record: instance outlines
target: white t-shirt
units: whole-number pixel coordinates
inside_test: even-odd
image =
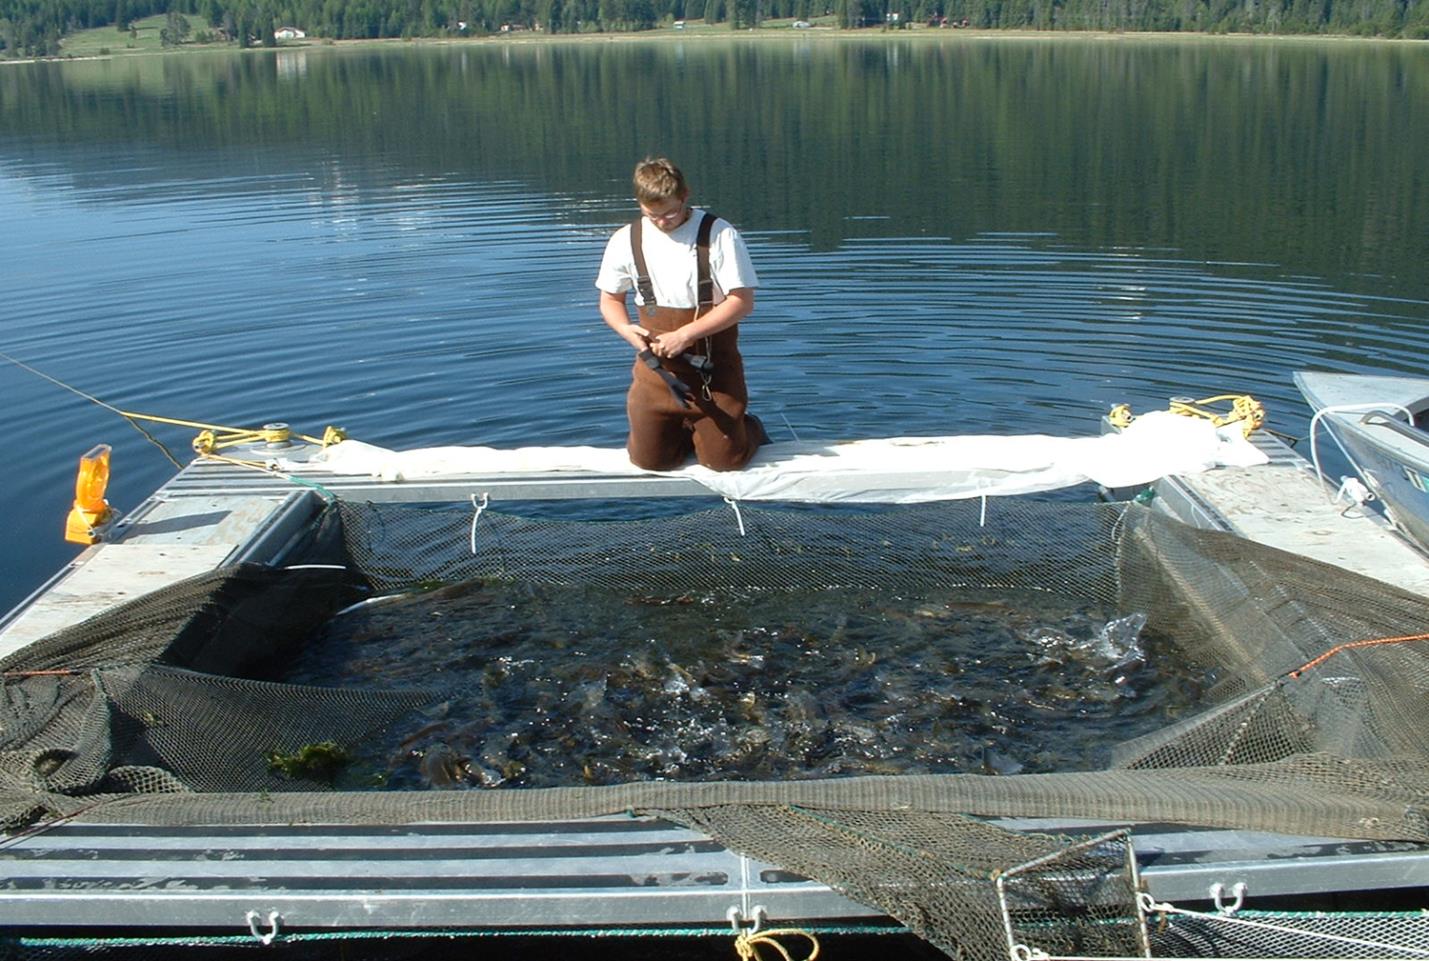
[[[647,219],[642,223],[642,244],[656,300],[662,306],[688,308],[698,306],[696,245],[699,225],[705,211],[692,208],[690,217],[679,227],[667,234]],[[746,247],[736,228],[720,217],[713,224],[710,243],[710,267],[714,288],[714,302],[719,304],[730,290],[757,287],[758,280]],[[636,289],[636,303],[643,303],[635,286],[636,272],[630,239],[631,225],[627,224],[615,232],[606,247],[595,284],[602,291],[616,296]]]

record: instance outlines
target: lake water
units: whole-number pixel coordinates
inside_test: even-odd
[[[1310,414],[1289,380],[1296,368],[1421,373],[1429,337],[1429,44],[1280,40],[1015,38],[908,36],[629,40],[323,48],[0,66],[0,349],[120,408],[240,426],[282,420],[312,434],[331,422],[375,444],[621,444],[628,351],[597,318],[592,280],[606,235],[631,215],[628,170],[643,153],[668,152],[687,170],[697,199],[743,227],[762,278],[758,308],[742,336],[755,406],[778,439],[987,432],[1091,434],[1109,404],[1160,409],[1169,396],[1252,392],[1268,406],[1273,429],[1303,435]],[[75,551],[60,540],[77,458],[98,441],[115,445],[111,503],[130,509],[174,470],[162,452],[109,412],[9,364],[0,364],[7,454],[1,489],[0,609],[9,609]],[[155,430],[181,460],[191,431]]]

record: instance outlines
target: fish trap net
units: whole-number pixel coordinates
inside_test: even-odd
[[[553,820],[638,810],[695,827],[730,848],[821,881],[891,916],[955,957],[1003,958],[1020,945],[1051,955],[1103,957],[1219,950],[1230,935],[1194,918],[1147,922],[1127,841],[1005,830],[995,819],[1079,817],[1105,824],[1152,822],[1429,844],[1429,750],[1419,728],[1429,706],[1429,600],[1383,584],[1228,536],[1190,529],[1141,506],[1000,501],[985,513],[972,501],[863,511],[722,509],[640,520],[586,520],[346,503],[331,508],[288,568],[236,566],[196,578],[54,635],[0,661],[0,816],[12,830],[51,817],[146,824],[385,823]],[[408,632],[421,648],[449,650],[453,604],[476,602],[483,643],[463,650],[486,690],[505,691],[522,670],[542,671],[561,660],[571,620],[594,622],[632,610],[702,611],[711,598],[735,597],[740,608],[782,597],[804,610],[817,597],[836,625],[812,640],[790,627],[794,651],[849,656],[849,687],[887,722],[915,717],[914,739],[941,719],[960,731],[969,699],[941,687],[959,659],[940,661],[910,689],[840,610],[880,597],[874,616],[908,631],[950,630],[996,598],[1054,597],[1141,625],[1160,640],[1150,659],[1176,660],[1204,687],[1192,708],[1115,743],[1101,764],[1018,773],[995,760],[883,776],[868,766],[732,779],[672,780],[660,765],[691,747],[683,722],[709,706],[708,692],[768,653],[750,649],[757,632],[740,628],[724,663],[681,672],[632,656],[627,674],[594,676],[490,730],[499,700],[466,710],[438,665],[398,684],[285,674],[336,619],[357,616],[370,634],[383,609],[420,611]],[[521,782],[533,759],[509,749],[515,736],[555,717],[634,727],[618,710],[628,676],[673,693],[682,712],[649,725],[657,747],[642,772],[576,763],[574,781],[561,787],[488,790]],[[878,742],[880,727],[821,715],[826,692],[800,698],[778,684],[702,718],[698,736],[742,753],[826,755],[829,745]],[[424,753],[427,791],[355,775],[356,748],[396,731],[403,756]],[[1063,638],[1025,663],[1055,676],[1068,645],[1107,641],[1106,631],[1089,638]],[[550,637],[547,654],[517,659],[505,646],[531,633]],[[469,739],[448,741],[446,756],[417,744],[431,726]],[[371,633],[379,677],[399,669],[404,658],[379,660],[389,638]],[[623,599],[616,610],[589,603],[592,587]],[[563,597],[577,599],[562,620],[549,612]],[[1007,690],[1022,691],[1018,671],[1002,671]],[[741,728],[718,725],[748,705]],[[1299,943],[1256,941],[1269,952]],[[1050,706],[1066,720],[1081,710]]]

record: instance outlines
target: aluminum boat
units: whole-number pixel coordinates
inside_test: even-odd
[[[1294,374],[1295,383],[1315,412],[1312,424],[1312,441],[1318,441],[1318,427],[1322,424],[1341,449],[1370,492],[1378,499],[1392,523],[1422,550],[1429,551],[1429,378],[1346,374],[1306,371]],[[1312,455],[1319,469],[1318,445],[1312,442]]]

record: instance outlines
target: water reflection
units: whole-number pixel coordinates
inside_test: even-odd
[[[1297,367],[1418,372],[1429,345],[1428,182],[1419,168],[1429,144],[1429,61],[1415,45],[1179,41],[958,41],[486,44],[270,52],[9,66],[0,72],[0,213],[6,224],[0,338],[3,348],[121,407],[228,423],[342,424],[358,437],[397,447],[434,443],[620,444],[628,357],[596,318],[591,283],[605,235],[633,211],[627,196],[631,160],[657,148],[679,157],[702,200],[744,227],[765,285],[743,340],[756,404],[777,436],[827,437],[968,432],[1089,433],[1111,402],[1159,408],[1170,395],[1250,391],[1268,405],[1275,428],[1299,434],[1309,417],[1288,376]],[[16,473],[3,499],[18,544],[2,561],[10,604],[67,556],[57,537],[76,456],[98,441],[116,444],[113,502],[130,508],[169,474],[168,461],[110,415],[10,367],[0,367]],[[181,452],[189,438],[171,431],[160,436]]]
[[[307,49],[275,50],[274,57],[277,77],[281,80],[293,81],[302,79],[307,75]]]
[[[391,178],[518,182],[545,194],[623,198],[630,158],[657,147],[682,159],[701,194],[746,227],[804,230],[812,247],[826,251],[858,237],[967,237],[995,232],[1052,232],[1069,243],[1094,249],[1166,246],[1207,260],[1285,263],[1321,275],[1355,270],[1424,291],[1420,266],[1429,256],[1422,220],[1429,198],[1417,161],[1429,148],[1429,123],[1411,105],[1429,98],[1429,60],[1413,45],[1212,42],[1201,38],[1174,42],[924,41],[472,44],[422,49],[269,51],[237,56],[143,58],[7,70],[0,78],[0,107],[9,155],[48,161],[62,145],[73,177],[113,182],[105,156],[116,142],[199,152],[167,156],[137,183],[206,170],[208,180],[250,172],[339,166],[347,179],[378,190]],[[76,143],[107,147],[68,155]]]

